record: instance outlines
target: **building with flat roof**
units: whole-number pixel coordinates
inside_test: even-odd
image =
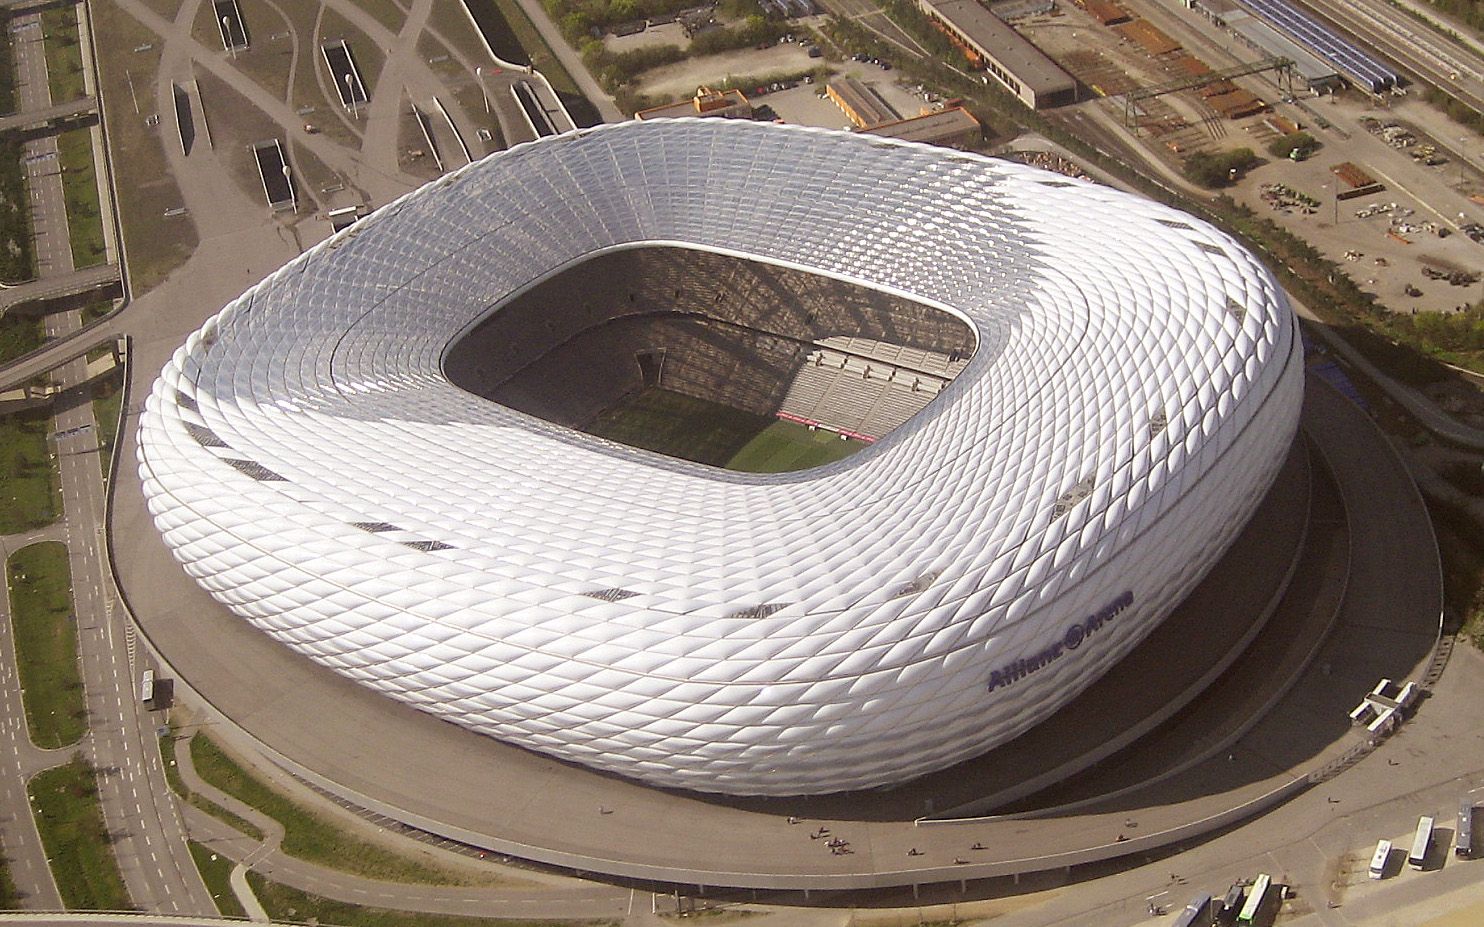
[[[885,123],[898,121],[901,117],[872,88],[853,78],[846,77],[830,82],[826,88],[827,95],[858,128],[865,129]]]
[[[982,139],[982,125],[972,114],[962,107],[955,106],[865,128],[861,132],[895,139],[949,147],[966,147]]]
[[[1342,77],[1336,68],[1313,54],[1261,20],[1242,10],[1236,10],[1224,16],[1226,27],[1247,45],[1270,56],[1286,58],[1294,62],[1294,69],[1309,89],[1320,90],[1339,86]]]
[[[1044,109],[1076,101],[1077,87],[1075,79],[1029,41],[975,0],[917,0],[918,6],[961,50],[975,67],[980,68],[1033,109]]]
[[[700,86],[693,98],[674,102],[638,111],[634,114],[634,118],[640,120],[661,118],[696,117],[710,117],[751,119],[753,115],[753,106],[740,89],[717,90]]]

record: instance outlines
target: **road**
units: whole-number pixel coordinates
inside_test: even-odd
[[[133,647],[103,568],[102,545],[106,504],[98,453],[99,432],[86,386],[87,360],[78,357],[49,372],[63,390],[55,404],[53,449],[59,475],[63,514],[52,535],[67,544],[80,659],[91,729],[82,742],[82,751],[99,771],[99,792],[104,819],[132,901],[141,907],[168,913],[207,913],[215,910],[185,846],[183,827],[170,799],[150,722],[139,717],[133,696]],[[55,137],[46,136],[25,142],[23,153],[37,259],[38,285],[76,278]],[[41,111],[52,106],[38,12],[18,15],[12,23],[20,112]],[[27,904],[60,907],[54,884],[31,870],[40,843],[32,843],[34,829],[18,823],[6,833],[8,852],[16,841],[26,879]],[[24,780],[46,766],[66,761],[74,750],[50,751],[41,756],[19,742],[23,729],[9,734],[16,743],[16,778],[5,782],[6,809],[19,818],[16,796],[24,796]],[[48,340],[63,340],[83,326],[79,310],[71,309],[43,317]],[[24,715],[6,714],[13,722]]]

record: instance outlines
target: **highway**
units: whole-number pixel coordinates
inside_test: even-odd
[[[93,416],[85,358],[74,357],[48,374],[63,389],[54,405],[52,450],[58,471],[62,502],[62,518],[40,536],[67,543],[80,660],[90,727],[80,748],[99,773],[99,794],[106,826],[132,901],[140,907],[162,912],[196,914],[216,911],[184,843],[184,827],[169,796],[151,720],[140,713],[133,694],[135,648],[104,569],[103,548],[106,499],[99,459],[99,430]],[[34,284],[5,291],[6,296],[29,290],[64,292],[76,289],[77,280],[117,280],[118,269],[106,266],[79,272],[74,265],[55,137],[48,135],[25,142],[23,153],[39,275]],[[30,745],[19,706],[17,686],[4,686],[8,721],[4,736],[14,747],[15,766],[0,769],[0,797],[12,825],[2,832],[7,853],[18,858],[28,905],[57,908],[61,901],[49,874],[35,871],[46,865],[25,798],[25,781],[40,770],[67,761],[76,750],[39,751]],[[53,111],[38,12],[19,14],[11,23],[21,113]],[[83,326],[76,308],[44,316],[45,333],[49,341],[64,341]],[[15,550],[26,538],[6,539],[5,550]],[[13,662],[6,662],[5,683],[11,680]]]
[[[1382,0],[1306,0],[1301,4],[1383,54],[1395,65],[1450,93],[1479,113],[1484,114],[1484,61],[1476,49],[1457,45],[1416,21],[1413,17]]]

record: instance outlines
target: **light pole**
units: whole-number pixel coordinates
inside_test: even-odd
[[[482,66],[475,67],[475,73],[480,86],[484,107],[488,115],[491,111],[490,104],[485,85]]]
[[[235,60],[236,45],[232,37],[230,26],[231,19],[229,15],[224,15],[221,20],[224,39],[233,60]]]
[[[353,89],[354,75],[352,71],[347,71],[344,77],[344,81],[346,88],[347,108],[355,115],[357,111],[355,96]]]
[[[297,215],[297,198],[291,174],[291,167],[286,161],[282,167],[282,172],[290,193],[293,212]]]

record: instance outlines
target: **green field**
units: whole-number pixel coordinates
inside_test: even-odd
[[[597,436],[674,457],[723,468],[751,473],[776,473],[806,469],[839,460],[865,447],[862,442],[840,439],[836,434],[823,430],[811,431],[805,426],[739,410],[715,402],[653,387],[638,393],[601,414],[588,431]]]
[[[58,476],[47,439],[51,429],[50,409],[40,408],[0,417],[0,534],[13,534],[45,526],[54,521],[61,508]]]
[[[632,446],[721,468],[774,421],[773,417],[743,412],[721,404],[658,388],[649,388],[637,393],[601,414],[588,430],[592,434]]]
[[[67,547],[61,542],[49,541],[29,545],[12,553],[7,562],[7,575],[17,667],[31,740],[39,747],[50,749],[78,742],[87,730],[87,710],[79,667],[76,622],[72,613],[71,581]]]
[[[71,249],[75,267],[82,268],[104,263],[106,254],[93,150],[92,129],[79,129],[61,133],[57,138],[58,158],[62,168],[62,181]]]
[[[812,430],[795,422],[778,420],[766,428],[732,457],[726,464],[728,469],[756,473],[777,473],[808,469],[848,457],[866,446],[862,441],[842,440],[838,434],[824,430]]]
[[[370,843],[342,829],[340,825],[307,809],[280,793],[230,758],[209,737],[199,734],[190,740],[191,757],[196,770],[203,780],[277,820],[285,827],[285,834],[281,847],[288,855],[372,879],[435,885],[488,884],[491,880],[475,875],[447,870]]]
[[[247,913],[230,886],[230,874],[235,864],[230,860],[212,851],[207,847],[194,841],[188,841],[189,850],[207,888],[220,912],[227,917],[247,918]]]
[[[12,311],[0,316],[0,363],[6,363],[40,347],[45,342],[42,319],[36,315]]]
[[[256,871],[249,871],[246,876],[250,886],[269,916],[276,922],[343,925],[347,927],[600,927],[617,927],[618,922],[613,920],[559,921],[495,918],[410,912],[360,906],[325,898],[270,881]]]
[[[92,405],[99,441],[99,460],[105,483],[110,475],[113,450],[119,424],[122,395],[123,368],[120,366],[92,385]]]
[[[78,755],[65,765],[46,770],[32,778],[28,786],[41,839],[64,904],[69,909],[120,911],[131,909],[131,902],[111,849],[112,839],[106,828],[99,803],[94,769]]]

